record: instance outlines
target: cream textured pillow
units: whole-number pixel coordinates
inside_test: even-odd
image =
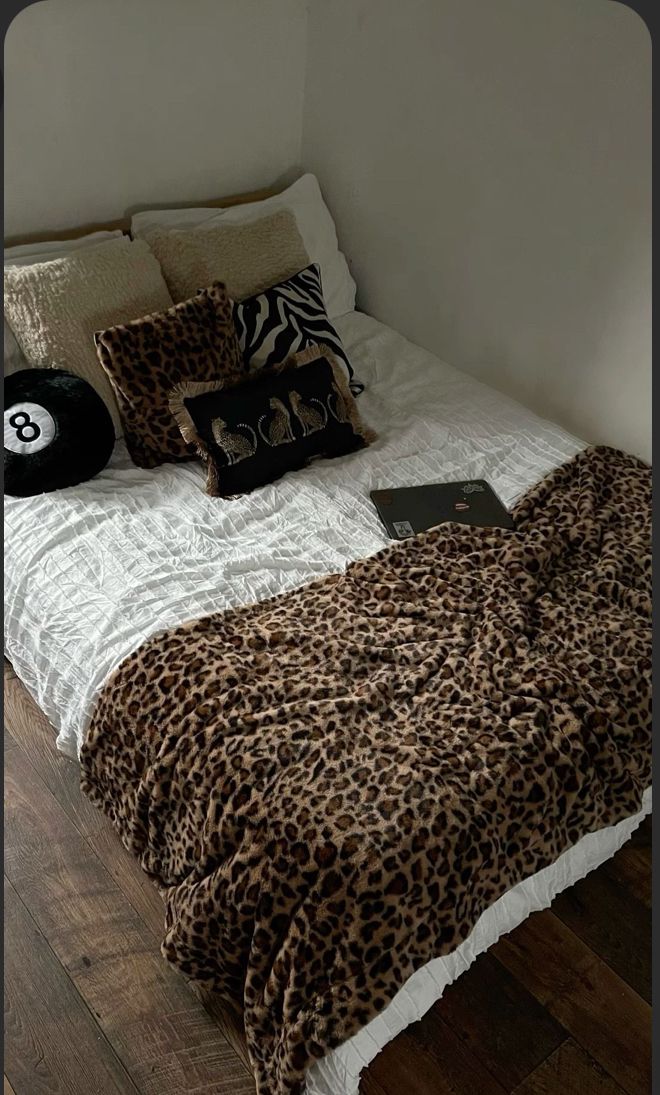
[[[94,336],[96,331],[171,307],[172,301],[156,258],[144,241],[132,241],[124,237],[70,253],[63,257],[27,266],[6,267],[4,274],[4,313],[28,363],[35,367],[53,367],[65,369],[86,379],[99,393],[110,410],[117,434],[121,436],[121,424],[116,401],[110,384],[97,358]]]
[[[238,301],[255,294],[293,275],[310,264],[293,212],[281,210],[273,214],[247,223],[169,231],[154,229],[145,236],[159,262],[172,297],[177,303],[190,298],[199,290],[222,280],[231,299]]]
[[[124,233],[120,230],[106,230],[91,233],[85,236],[67,240],[46,241],[4,248],[4,266],[23,266],[54,259],[63,256],[71,251],[97,245],[111,239],[121,238]],[[29,367],[5,317],[4,324],[4,375],[8,376],[12,373]]]
[[[290,210],[294,214],[310,262],[320,266],[327,314],[330,319],[351,311],[355,306],[356,287],[344,255],[339,249],[336,229],[330,212],[323,198],[318,181],[314,175],[306,173],[283,191],[268,198],[253,202],[243,203],[220,209],[211,207],[147,210],[134,214],[131,220],[131,234],[136,238],[149,238],[152,229],[156,227],[167,230],[243,223],[266,216],[280,209]]]

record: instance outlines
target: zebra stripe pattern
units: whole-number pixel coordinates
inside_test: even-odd
[[[246,363],[251,369],[281,363],[291,354],[320,343],[325,343],[347,370],[351,389],[355,395],[364,390],[364,385],[354,378],[353,370],[338,334],[328,319],[324,302],[319,265],[311,264],[294,276],[252,297],[234,304],[234,321],[239,342]]]

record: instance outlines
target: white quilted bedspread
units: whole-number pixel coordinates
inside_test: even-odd
[[[167,465],[150,472],[134,467],[119,443],[108,468],[94,480],[67,490],[27,499],[5,498],[5,650],[17,673],[58,731],[57,744],[63,752],[76,758],[96,698],[106,678],[128,653],[154,632],[230,606],[259,600],[345,567],[348,562],[380,550],[389,542],[369,498],[370,489],[469,478],[487,478],[507,507],[549,471],[575,454],[584,443],[442,362],[369,316],[353,311],[336,324],[365,392],[359,398],[359,410],[380,437],[368,450],[339,459],[318,462],[244,498],[228,501],[207,497],[201,464]],[[309,1072],[307,1095],[355,1095],[361,1068],[403,1027],[421,1016],[480,951],[616,850],[640,821],[642,814],[585,838],[550,867],[508,892],[482,918],[460,949],[419,969],[380,1016]]]
[[[350,561],[380,550],[388,541],[368,494],[372,488],[479,477],[488,479],[506,505],[582,447],[581,442],[449,366],[368,316],[354,311],[339,319],[338,327],[359,378],[367,384],[358,404],[364,417],[379,433],[379,442],[362,452],[316,463],[246,497],[227,501],[206,496],[201,464],[167,464],[153,471],[133,467],[121,442],[103,474],[74,488],[26,499],[5,498],[5,650],[19,676],[58,731],[58,747],[76,757],[95,699],[108,675],[128,653],[155,631],[234,605],[256,601],[343,568]]]

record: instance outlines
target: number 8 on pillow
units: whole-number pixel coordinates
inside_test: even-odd
[[[111,417],[102,399],[87,381],[63,370],[30,368],[13,373],[4,380],[4,492],[8,495],[24,497],[72,486],[91,478],[105,467],[114,448],[115,433]]]

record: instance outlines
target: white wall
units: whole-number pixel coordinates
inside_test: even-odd
[[[90,221],[117,218],[135,204],[201,199],[269,185],[299,165],[303,99],[306,12],[303,0],[104,0],[42,0],[21,12],[9,27],[5,43],[5,237],[76,226]]]
[[[5,43],[5,237],[43,232],[121,216],[136,205],[218,196],[295,177],[299,165],[318,174],[358,281],[360,305],[454,364],[505,390],[590,441],[609,443],[650,455],[650,38],[637,15],[612,0],[257,0],[42,0],[24,10],[11,25]]]
[[[650,456],[650,39],[643,23],[630,9],[611,0],[405,0],[310,0],[303,152],[305,167],[318,173],[360,288],[359,305],[446,359],[502,389],[590,441],[608,443]]]

